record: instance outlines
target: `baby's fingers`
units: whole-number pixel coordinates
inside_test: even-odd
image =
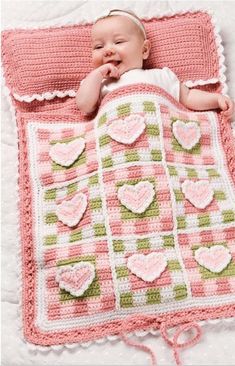
[[[112,68],[111,68],[109,76],[115,78],[119,79],[118,78],[120,77],[119,72],[117,68],[118,67],[112,66]]]
[[[226,104],[226,108],[223,109],[224,113],[224,115],[228,116],[232,116],[234,112],[234,103],[231,99],[227,99],[225,100]]]
[[[221,109],[221,110],[226,111],[229,109],[229,105],[228,102],[230,101],[225,98],[220,98],[219,104]]]

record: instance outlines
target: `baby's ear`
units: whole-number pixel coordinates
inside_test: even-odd
[[[148,57],[150,52],[151,46],[151,44],[149,40],[145,40],[143,44],[143,58],[145,61]]]

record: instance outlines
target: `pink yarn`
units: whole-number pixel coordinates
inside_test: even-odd
[[[231,124],[230,122],[224,114],[222,111],[219,115],[219,120],[220,120],[219,124],[220,132],[222,143],[227,161],[228,166],[231,177],[235,186],[235,139],[233,138],[233,134]]]
[[[33,120],[40,124],[49,121],[53,124],[64,123],[66,117],[71,125],[76,125],[78,119],[77,114],[66,114],[67,109],[65,107],[58,112],[30,113],[18,113],[17,118],[19,133],[20,170],[19,179],[20,203],[21,237],[22,244],[24,285],[22,293],[23,303],[24,334],[26,339],[34,344],[47,345],[92,341],[113,334],[121,334],[137,330],[154,328],[159,329],[161,324],[167,321],[167,325],[174,327],[180,324],[195,322],[205,319],[212,319],[235,316],[235,304],[216,304],[210,307],[202,307],[177,310],[167,314],[155,315],[150,316],[138,314],[133,315],[133,319],[127,321],[122,318],[95,325],[90,323],[85,327],[79,327],[75,329],[62,330],[45,333],[36,325],[36,313],[37,309],[35,304],[37,277],[37,264],[35,260],[34,234],[33,230],[34,224],[32,192],[32,182],[30,178],[30,166],[28,158],[27,135],[27,124]],[[213,242],[216,237],[220,241],[232,242],[234,238],[234,229],[229,227],[222,230],[209,229],[200,232],[197,237],[183,233],[178,235],[180,246],[190,246],[192,239],[204,246],[208,241]],[[168,99],[173,105],[187,113],[185,109],[163,90],[149,85],[138,84],[135,86],[131,86],[114,91],[112,95],[107,95],[102,102],[103,107],[109,101],[120,96],[129,95],[133,93],[157,93]],[[230,172],[234,177],[235,166],[232,137],[229,133],[231,129],[229,124],[224,119],[219,124],[221,138],[226,155]],[[207,296],[207,287],[195,282],[192,286],[193,297]],[[104,311],[111,310],[115,305],[115,298],[107,292],[104,303]],[[53,251],[48,252],[48,265],[55,267],[58,260],[58,248]],[[219,291],[223,294],[230,291],[228,279],[217,281]],[[194,267],[185,258],[186,271]],[[48,138],[47,133],[40,129],[41,137]],[[162,178],[162,171],[158,169],[155,173]],[[88,122],[80,123],[80,125],[89,126]],[[82,254],[74,252],[72,256],[79,256]],[[133,169],[133,176],[137,173],[138,169]],[[78,250],[73,244],[71,250]],[[103,252],[102,256],[107,258],[107,254]],[[28,109],[33,108],[28,103]],[[193,265],[196,262],[192,260]]]
[[[80,82],[91,69],[90,34],[92,24],[87,24],[31,30],[7,30],[2,33],[2,56],[5,67],[6,84],[12,92],[22,95],[42,94],[46,92],[77,90]],[[192,80],[208,80],[214,78],[219,78],[219,66],[218,57],[211,19],[210,15],[204,12],[197,11],[193,13],[189,12],[181,14],[144,21],[148,37],[151,42],[151,54],[145,65],[146,68],[162,68],[167,66],[175,72],[181,81]]]
[[[166,342],[173,350],[175,360],[177,365],[181,366],[181,361],[179,355],[179,350],[191,347],[198,343],[200,339],[202,334],[201,327],[195,322],[190,322],[180,325],[176,330],[172,340],[169,336],[168,331],[169,325],[167,321],[163,321],[160,325],[160,331],[163,338]],[[138,342],[131,340],[124,332],[120,336],[127,345],[132,346],[150,354],[151,358],[151,366],[157,366],[156,356],[151,348]],[[132,316],[126,318],[125,323],[129,324],[133,323],[141,325],[145,328],[145,324],[149,323],[154,322],[154,316],[147,316],[144,314],[138,314],[136,317]],[[184,342],[179,341],[180,336],[185,332],[190,330],[195,330],[195,335],[190,339]],[[154,324],[152,327],[155,328]]]
[[[235,316],[235,304],[220,302],[209,306],[197,305],[186,308],[183,302],[174,310],[144,315],[145,308],[137,307],[130,318],[117,315],[114,320],[101,318],[100,323],[93,323],[93,314],[118,311],[110,266],[109,251],[106,238],[94,242],[85,238],[82,245],[73,241],[64,252],[63,244],[55,245],[52,234],[42,255],[45,268],[37,260],[37,235],[34,230],[36,217],[33,190],[33,180],[29,148],[30,141],[28,133],[28,125],[34,123],[39,132],[34,141],[38,147],[37,172],[41,173],[39,180],[52,201],[60,202],[61,196],[52,198],[56,191],[49,186],[77,181],[79,177],[92,174],[98,170],[94,132],[94,122],[80,113],[76,107],[75,98],[55,98],[49,101],[18,102],[12,97],[16,110],[19,135],[19,162],[20,222],[22,247],[23,307],[23,321],[24,335],[27,341],[44,346],[59,344],[88,342],[114,334],[119,336],[129,345],[148,353],[153,366],[157,363],[155,354],[150,348],[129,338],[127,333],[138,330],[160,329],[164,340],[172,347],[177,365],[181,365],[179,351],[197,343],[201,336],[201,329],[196,322],[201,320]],[[90,71],[89,41],[90,25],[34,30],[14,30],[3,32],[3,59],[6,83],[12,94],[27,95],[76,90],[81,80]],[[146,67],[162,67],[166,65],[174,70],[182,81],[191,80],[219,78],[218,54],[210,16],[206,13],[196,12],[146,21],[147,32],[152,42],[152,51]],[[162,164],[153,164],[150,175],[156,178],[156,197],[159,204],[159,214],[150,220],[144,216],[135,224],[123,219],[114,220],[112,214],[118,207],[118,198],[115,194],[115,179],[127,180],[142,179],[145,169],[139,162],[138,166],[133,165],[125,169],[115,169],[116,165],[103,171],[103,184],[107,195],[111,192],[105,203],[112,235],[142,235],[173,230],[172,196],[167,188],[168,180]],[[180,119],[190,119],[190,112],[163,90],[147,84],[138,84],[117,89],[102,100],[101,108],[105,109],[109,100],[119,105],[120,98],[133,96],[138,99],[141,94],[159,96],[169,103],[160,105],[163,128],[163,138],[166,160],[174,173],[178,163],[196,165],[215,165],[216,161],[210,149],[212,142],[210,126],[205,113],[197,113],[201,126],[201,151],[195,157],[187,151],[171,151],[172,141],[171,117],[167,105],[172,104]],[[212,280],[213,286],[202,279],[191,249],[193,242],[201,246],[219,241],[231,244],[234,239],[233,227],[212,227],[203,228],[197,232],[176,232],[186,271],[189,277],[193,298],[231,294],[235,289],[231,277]],[[65,307],[59,297],[58,284],[55,285],[55,269],[61,261],[79,258],[85,255],[83,247],[84,243],[94,261],[100,294],[80,300]],[[73,138],[75,135],[86,136],[86,159],[77,166],[66,162],[67,170],[53,170],[47,147],[54,141]],[[215,117],[218,127],[218,135],[227,160],[228,173],[235,183],[235,150],[230,125],[222,113]],[[150,284],[128,272],[129,285],[133,293],[140,289],[147,292],[149,287],[149,301],[157,302],[158,292],[151,291],[171,284],[174,279],[168,268]],[[39,269],[47,271],[45,282],[39,285],[45,286],[47,304],[43,303],[42,314],[52,326],[46,332],[38,319],[38,305],[37,290]],[[53,328],[53,321],[66,322],[69,316],[77,320],[84,315],[88,320],[86,324],[78,323],[78,327]],[[134,142],[137,150],[143,151],[149,147],[146,131],[142,132]],[[59,221],[55,224],[58,243],[62,236],[69,236],[70,228]],[[115,139],[109,145],[111,158],[124,149]],[[78,223],[82,229],[93,219],[90,206],[84,214],[83,221]],[[150,126],[155,124],[153,106],[147,101],[144,113],[149,114]],[[189,330],[194,330],[196,335],[184,342],[179,341],[180,335]],[[175,288],[176,301],[185,296],[185,286]],[[185,215],[195,215],[197,211],[185,202]],[[69,200],[74,196],[76,188],[72,183],[67,192]],[[67,125],[55,135],[52,127],[60,123]],[[169,337],[167,328],[178,326],[173,337]],[[208,90],[219,87],[219,83],[207,86]],[[93,200],[94,210],[100,205],[100,201]],[[140,249],[144,255],[148,255],[149,249]],[[128,295],[123,304],[130,306]],[[30,45],[30,57],[24,56]],[[103,228],[95,227],[104,237]],[[121,113],[128,113],[128,103]],[[68,47],[65,57],[64,50],[65,42]],[[153,157],[161,151],[157,152],[153,148]],[[166,241],[164,251],[171,242]],[[164,42],[167,30],[168,43]],[[51,124],[49,128],[38,125]],[[211,212],[218,210],[216,204]],[[55,215],[48,218],[54,221]],[[173,267],[180,264],[172,262]]]
[[[129,339],[125,334],[122,334],[121,337],[126,344],[130,346],[132,346],[136,348],[144,351],[145,352],[149,353],[151,357],[151,364],[152,366],[156,366],[157,364],[155,355],[151,348],[147,346],[142,344]]]
[[[173,348],[174,353],[174,357],[177,365],[180,366],[181,364],[180,358],[179,355],[179,350],[182,349],[190,347],[194,345],[200,340],[201,336],[201,329],[199,325],[197,323],[193,322],[187,323],[179,326],[179,327],[176,331],[173,337],[173,340],[170,339],[167,333],[167,323],[163,321],[160,328],[161,334],[163,338],[167,343],[169,345]],[[191,339],[182,343],[178,341],[181,334],[191,329],[195,329],[197,331],[196,332],[195,336]]]

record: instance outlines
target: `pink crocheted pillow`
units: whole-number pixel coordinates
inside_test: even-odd
[[[92,24],[29,30],[11,30],[3,32],[2,36],[3,46],[3,61],[5,65],[6,84],[17,99],[30,101],[34,99],[42,100],[42,93],[45,99],[52,99],[55,95],[60,96],[68,95],[74,96],[80,82],[91,69],[90,29]],[[189,12],[182,14],[144,21],[148,36],[152,44],[151,55],[145,66],[149,68],[161,68],[167,65],[176,73],[181,81],[187,81],[194,85],[200,85],[223,80],[218,54],[218,38],[210,14],[199,11],[194,13]]]

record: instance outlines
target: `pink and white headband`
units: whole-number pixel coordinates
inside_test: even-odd
[[[126,11],[122,10],[111,10],[108,15],[109,16],[114,16],[116,15],[125,16],[127,17],[131,20],[140,28],[143,33],[145,39],[147,38],[145,29],[143,25],[139,20],[139,19],[130,13]]]

